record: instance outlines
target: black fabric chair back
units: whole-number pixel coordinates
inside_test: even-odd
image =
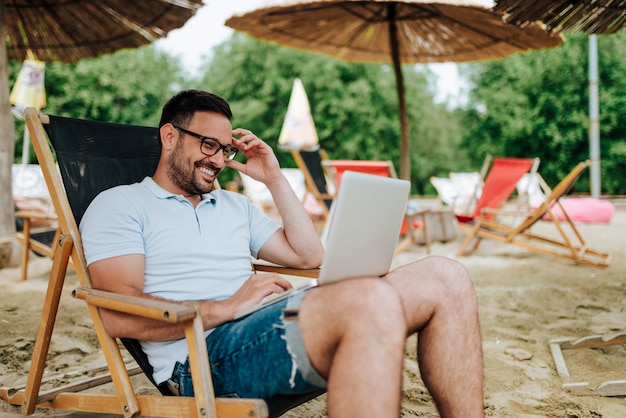
[[[165,384],[158,385],[155,381],[153,377],[154,370],[149,361],[147,356],[143,350],[139,341],[135,339],[127,338],[121,338],[120,340],[126,349],[131,355],[135,361],[149,380],[159,391],[163,396],[174,396],[174,395]]]
[[[158,128],[74,119],[55,116],[50,116],[50,124],[44,125],[55,152],[68,199],[78,225],[86,209],[97,194],[104,190],[118,185],[135,183],[154,173],[160,156],[159,133]]]
[[[158,141],[158,128],[75,119],[49,115],[50,123],[44,125],[55,152],[64,186],[76,223],[79,224],[85,211],[93,199],[102,191],[120,185],[138,182],[154,173],[160,156],[160,147]],[[158,387],[153,378],[153,369],[139,342],[133,339],[123,338],[122,343],[135,360],[149,380],[165,395],[172,395],[166,387]]]
[[[328,189],[322,163],[322,159],[319,151],[308,151],[302,150],[299,151],[302,158],[315,183],[317,190],[322,194],[328,194]],[[333,200],[324,200],[325,205],[330,209]]]

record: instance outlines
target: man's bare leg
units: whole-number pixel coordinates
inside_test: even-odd
[[[454,260],[442,257],[429,257],[399,268],[387,274],[388,280],[398,289],[398,293],[403,302],[409,336],[418,331],[418,360],[423,381],[428,388],[437,406],[442,417],[484,417],[483,388],[483,358],[478,316],[477,300],[472,281],[465,267]]]
[[[388,417],[400,416],[403,357],[406,332],[402,304],[395,289],[384,280],[376,279],[355,279],[321,287],[310,292],[303,300],[299,315],[300,326],[303,342],[314,368],[328,379],[328,408],[330,416],[344,417],[355,416]]]

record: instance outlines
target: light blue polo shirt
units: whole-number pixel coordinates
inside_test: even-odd
[[[203,196],[201,202],[195,207],[183,196],[173,194],[161,188],[149,176],[140,183],[116,187],[103,192],[94,199],[82,218],[80,227],[87,263],[127,254],[142,254],[145,258],[144,293],[171,300],[220,300],[230,296],[252,275],[251,256],[256,257],[261,247],[281,226],[266,216],[243,195],[219,189]],[[168,342],[141,342],[154,370],[154,379],[158,384],[171,376],[175,362],[184,362],[188,354],[186,342],[182,340]]]

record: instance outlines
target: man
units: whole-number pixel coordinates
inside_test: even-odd
[[[252,274],[249,255],[300,269],[320,266],[324,252],[314,226],[280,170],[279,164],[271,148],[247,129],[232,129],[230,108],[222,98],[207,92],[191,90],[177,94],[164,107],[160,123],[161,156],[155,174],[139,183],[107,190],[96,198],[81,221],[81,231],[93,287],[148,298],[199,301],[216,395],[267,398],[277,394],[301,393],[327,387],[329,416],[400,416],[403,355],[406,336],[419,332],[418,356],[421,374],[443,417],[483,417],[482,380],[482,354],[475,293],[470,276],[460,263],[441,257],[430,257],[392,271],[384,278],[363,278],[315,288],[233,322],[234,314],[269,295],[291,289],[291,283],[275,274]],[[182,327],[104,310],[101,318],[112,337],[130,337],[140,340],[153,368],[156,383],[169,382],[183,395],[193,396]],[[265,216],[240,194],[214,189],[214,180],[224,167],[230,167],[264,183],[270,191],[282,220],[282,227]],[[248,157],[243,164],[233,159],[238,150]]]

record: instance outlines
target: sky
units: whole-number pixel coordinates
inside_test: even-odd
[[[166,38],[159,40],[156,44],[170,54],[179,58],[190,74],[195,74],[202,61],[202,57],[209,54],[213,47],[223,42],[232,34],[233,30],[225,26],[224,22],[233,15],[276,3],[276,0],[205,0],[204,4],[190,20],[181,28],[170,32]],[[436,100],[440,102],[447,101],[452,105],[463,102],[463,91],[466,87],[458,73],[456,64],[448,63],[442,64],[430,64],[429,67],[438,77]]]

